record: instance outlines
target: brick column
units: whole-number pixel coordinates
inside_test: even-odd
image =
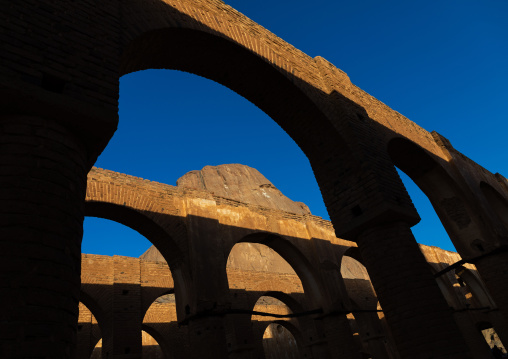
[[[322,318],[322,328],[326,338],[331,358],[358,359],[360,358],[360,354],[355,344],[352,331],[347,318],[345,314]]]
[[[85,149],[73,135],[55,122],[34,117],[4,116],[0,118],[0,330],[0,352],[2,358],[73,358],[76,342],[80,280],[81,245],[84,202],[87,170]]]
[[[401,358],[437,358],[458,359],[471,358],[467,347],[453,318],[452,313],[441,293],[439,288],[431,273],[429,266],[419,248],[408,225],[403,222],[394,222],[367,229],[360,234],[357,241],[361,254],[391,330]]]
[[[194,318],[189,320],[188,330],[190,345],[190,357],[193,359],[224,359],[228,358],[228,354],[224,324],[224,319],[219,316],[207,316],[209,317]]]
[[[383,332],[380,321],[377,314],[373,313],[354,313],[355,319],[358,325],[359,333],[362,343],[367,344],[369,353],[376,359],[388,359],[390,358],[386,349],[385,342],[386,338]]]
[[[110,359],[142,359],[142,337],[141,296],[140,273],[140,260],[137,258],[131,258],[118,256],[114,256],[114,278],[112,308],[109,314],[110,320],[109,333],[105,332],[103,336],[102,357]]]

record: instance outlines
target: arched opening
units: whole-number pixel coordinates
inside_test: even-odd
[[[107,355],[120,350],[126,354],[141,355],[144,347],[152,347],[151,353],[156,356],[161,355],[148,334],[142,335],[142,327],[141,318],[155,298],[168,293],[168,288],[173,292],[186,293],[186,278],[181,265],[182,259],[179,249],[164,229],[153,220],[133,208],[104,202],[88,201],[85,206],[85,215],[98,216],[85,225],[84,248],[88,248],[87,243],[89,236],[94,234],[94,230],[87,231],[87,226],[99,223],[100,235],[107,238],[101,244],[110,249],[101,248],[97,251],[112,254],[118,249],[126,247],[128,243],[138,248],[126,248],[129,254],[137,251],[134,258],[127,256],[110,256],[87,254],[82,255],[82,298],[90,297],[97,301],[102,310],[103,326],[103,338],[96,346],[93,356]],[[161,245],[175,272],[171,272],[169,266],[162,262],[145,261],[143,256],[136,258],[148,248],[151,242]],[[182,294],[183,302],[173,300],[174,321],[176,322],[177,305],[185,306],[186,296]],[[143,347],[143,337],[147,342]],[[104,227],[108,232],[105,236]],[[112,200],[117,199],[112,195]]]
[[[143,338],[143,357],[152,358],[153,355],[158,359],[157,355],[165,359],[176,358],[184,358],[189,357],[189,349],[187,339],[187,326],[178,326],[175,295],[173,290],[169,290],[167,293],[155,299],[144,315],[142,327],[143,331],[147,333]],[[151,339],[147,335],[152,337]]]
[[[377,298],[374,288],[371,283],[368,272],[364,265],[359,260],[360,258],[356,247],[352,247],[346,251],[340,260],[340,267],[341,275],[344,281],[349,298],[355,302],[359,307],[357,308],[376,310]]]
[[[246,309],[247,314],[231,316],[235,333],[231,335],[232,340],[229,344],[233,347],[240,345],[252,345],[258,353],[265,350],[263,336],[268,325],[275,321],[289,322],[298,329],[302,324],[312,337],[313,322],[306,316],[296,318],[284,317],[296,313],[302,313],[316,308],[308,306],[313,302],[306,297],[306,293],[297,271],[293,268],[292,263],[297,257],[291,259],[292,255],[285,254],[281,256],[281,247],[276,245],[273,247],[264,243],[260,238],[267,235],[263,233],[244,237],[242,242],[235,244],[229,254],[227,264],[227,273],[233,308]],[[284,350],[291,348],[292,353],[295,346],[286,341],[290,337],[286,335],[279,338],[285,338]],[[303,337],[299,342],[297,337],[298,345],[302,345]],[[273,355],[277,355],[277,351],[270,350]],[[265,313],[277,315],[273,317]],[[256,313],[250,314],[251,309]],[[305,350],[300,347],[299,351]]]
[[[304,354],[302,329],[308,324],[305,318],[278,318],[275,316],[259,315],[254,313],[251,318],[254,335],[256,337],[255,343],[262,345],[257,349],[263,351],[266,359],[287,358],[304,358]],[[285,293],[277,292],[269,292],[264,295],[260,296],[253,308],[254,312],[268,313],[280,316],[295,313],[301,313],[302,309],[301,305],[293,298]]]
[[[289,323],[282,321],[278,321],[268,324],[263,334],[263,347],[266,359],[277,359],[281,358],[294,359],[301,359],[303,358],[298,347],[297,341],[293,333],[296,332],[297,329]],[[291,330],[287,328],[291,328]]]
[[[183,319],[185,306],[189,303],[188,294],[189,276],[182,264],[183,255],[180,249],[167,231],[153,219],[135,209],[111,203],[90,200],[85,202],[85,216],[98,217],[84,225],[100,223],[105,221],[112,238],[106,238],[92,229],[88,232],[85,226],[83,241],[86,247],[87,242],[97,242],[89,236],[97,235],[102,239],[101,244],[105,245],[112,241],[110,252],[125,246],[124,242],[137,243],[133,246],[139,248],[135,253],[131,248],[128,253],[142,254],[148,250],[150,243],[157,249],[161,256],[162,260],[168,264],[171,278],[174,284],[177,300],[177,311]],[[181,225],[179,221],[169,216],[164,224],[169,225],[173,221],[177,222],[174,227]],[[158,290],[154,290],[153,299],[160,295],[160,290],[165,291],[164,286]],[[142,310],[146,310],[151,300],[145,300]],[[114,234],[117,230],[118,235]]]
[[[142,353],[142,358],[153,359],[167,359],[167,357],[162,350],[161,346],[159,345],[159,341],[144,328],[142,331],[142,346],[143,344]]]
[[[408,140],[400,138],[394,138],[388,144],[388,152],[411,199],[421,218],[420,222],[411,229],[418,242],[436,246],[446,250],[454,251],[464,245],[460,243],[453,242],[451,233],[447,232],[450,228],[443,227],[443,223],[450,220],[443,209],[461,205],[455,193],[456,189],[453,181],[434,159],[421,148]],[[465,212],[462,217],[454,217],[459,227],[465,225],[467,221]]]
[[[321,284],[311,264],[302,252],[293,244],[289,240],[273,234],[264,232],[256,232],[248,235],[244,237],[233,246],[228,257],[228,268],[234,261],[234,257],[241,256],[242,248],[248,253],[253,253],[251,259],[263,257],[262,264],[249,264],[257,271],[265,272],[267,276],[266,282],[269,286],[261,286],[261,280],[256,284],[260,291],[264,292],[269,291],[279,291],[287,293],[296,293],[298,297],[303,297],[306,305],[321,306],[322,294]],[[275,288],[271,282],[274,278],[273,273],[277,273],[291,275],[293,279],[292,283],[287,285],[283,288]],[[232,282],[228,285],[232,288]],[[229,260],[230,256],[233,260]],[[267,263],[271,263],[268,267]]]
[[[119,73],[123,75],[150,69],[170,69],[183,71],[207,78],[225,86],[243,97],[258,107],[282,128],[296,143],[306,156],[320,185],[329,209],[335,204],[335,198],[332,192],[339,179],[348,179],[350,183],[356,183],[352,177],[365,171],[359,162],[354,160],[355,152],[350,150],[347,137],[329,120],[328,116],[338,117],[342,115],[349,116],[352,111],[358,110],[358,106],[344,97],[339,113],[330,114],[320,106],[331,95],[305,80],[305,75],[291,65],[291,60],[281,58],[282,63],[266,58],[266,54],[258,54],[256,49],[249,50],[250,44],[242,44],[242,39],[232,40],[184,16],[185,20],[176,27],[167,23],[156,29],[159,25],[147,26],[146,31],[133,24],[122,55]],[[181,16],[168,7],[168,18]],[[339,209],[343,218],[350,215],[348,210]],[[232,22],[232,29],[239,25]],[[232,151],[230,146],[225,152]],[[361,199],[366,200],[367,194]],[[242,32],[240,26],[237,31]]]
[[[174,357],[167,356],[167,351],[164,350],[165,348],[159,344],[162,338],[152,327],[143,327],[143,329],[141,332],[141,336],[143,345],[142,350],[142,354],[141,358],[146,359],[169,359]],[[102,339],[100,339],[95,345],[92,349],[91,355],[85,358],[87,359],[104,359],[102,353]],[[180,357],[185,359],[185,356]]]

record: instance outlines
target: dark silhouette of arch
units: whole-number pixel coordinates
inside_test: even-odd
[[[122,206],[112,203],[97,201],[85,201],[85,216],[97,217],[112,220],[135,230],[149,240],[159,251],[166,261],[172,274],[175,288],[175,295],[177,302],[177,314],[183,318],[185,315],[185,307],[189,302],[189,286],[190,276],[187,274],[183,264],[183,255],[179,247],[165,229],[153,220],[144,214],[136,210],[126,206]]]
[[[466,231],[476,238],[483,236],[479,235],[472,235],[472,233],[481,231],[471,219],[471,213],[473,213],[464,199],[465,197],[457,183],[443,167],[438,160],[422,148],[409,140],[402,138],[395,138],[390,140],[387,146],[387,151],[395,166],[411,178],[427,197],[439,217],[453,244],[461,253],[471,253],[471,243],[463,243],[457,240],[456,234],[462,231]]]

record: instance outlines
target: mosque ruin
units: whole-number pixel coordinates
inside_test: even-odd
[[[430,133],[354,85],[346,74],[322,57],[311,58],[219,0],[2,1],[0,91],[1,206],[0,351],[1,358],[76,358],[87,326],[79,324],[80,300],[101,325],[102,350],[108,358],[141,358],[140,332],[152,330],[139,319],[158,297],[174,294],[175,321],[184,332],[190,358],[259,358],[259,330],[251,319],[256,291],[285,303],[291,313],[305,313],[299,317],[283,316],[272,322],[293,334],[303,358],[416,358],[488,358],[482,331],[493,327],[502,342],[507,343],[508,289],[508,182],[502,175],[489,172],[456,150],[442,134]],[[282,210],[271,211],[191,188],[183,191],[92,167],[117,128],[119,77],[144,69],[174,69],[197,74],[228,87],[258,106],[288,133],[309,159],[333,226],[308,215]],[[127,225],[149,238],[164,258],[172,276],[156,274],[165,264],[134,259],[82,257],[80,248],[84,215],[102,216]],[[267,272],[259,271],[259,279],[250,284],[250,276],[225,270],[230,250],[240,241],[267,246],[288,262],[296,274],[281,280],[280,292],[262,287]],[[394,167],[406,173],[429,198],[459,255],[418,246],[410,230],[420,219]],[[373,291],[359,299],[342,273],[341,258],[352,258],[365,267]],[[176,338],[151,331],[162,348]],[[298,277],[301,287],[298,297],[285,296]],[[240,281],[253,290],[234,290],[230,276]],[[88,266],[99,272],[87,279]],[[354,315],[358,336],[349,318]]]

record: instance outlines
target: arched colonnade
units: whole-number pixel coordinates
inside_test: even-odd
[[[10,194],[2,199],[0,236],[5,244],[1,262],[8,268],[21,268],[19,274],[2,273],[0,284],[7,300],[4,311],[7,332],[20,333],[17,340],[4,340],[6,357],[21,356],[73,357],[76,345],[76,326],[80,284],[80,244],[85,207],[86,175],[117,127],[118,76],[150,68],[176,69],[197,74],[227,86],[258,106],[283,128],[309,158],[337,236],[356,242],[385,314],[401,357],[410,357],[414,346],[425,356],[440,355],[443,359],[469,356],[454,319],[409,229],[420,220],[395,170],[394,164],[403,170],[427,193],[460,255],[475,264],[502,316],[506,317],[508,309],[508,251],[508,230],[504,216],[508,196],[505,177],[493,175],[461,154],[442,136],[426,131],[352,84],[347,75],[322,58],[310,58],[219,0],[197,1],[111,1],[98,4],[67,2],[50,6],[52,17],[41,17],[34,5],[21,0],[6,7],[5,16],[19,21],[6,23],[5,41],[15,38],[23,45],[24,61],[19,61],[15,45],[2,53],[2,113],[0,117],[3,164],[1,173],[2,189]],[[181,288],[183,312],[188,305],[192,314],[214,310],[227,299],[216,295],[216,288],[195,275],[205,268],[216,268],[211,274],[219,284],[219,295],[227,296],[227,278],[222,267],[184,257],[196,253],[197,240],[189,239],[187,250],[181,248],[187,267],[168,258],[169,267],[175,267],[175,282],[192,283],[192,288]],[[319,278],[317,297],[326,313],[337,309],[333,293],[344,289],[333,285],[335,278],[321,265],[313,278]],[[220,231],[216,218],[203,217],[199,210],[188,209],[187,222],[199,223],[197,227]],[[188,326],[213,341],[217,333],[209,332],[203,318],[195,318]],[[223,349],[220,344],[203,355],[216,358]],[[325,324],[336,338],[345,327]],[[213,259],[219,254],[215,248],[207,247]],[[29,302],[34,311],[27,314],[25,303]],[[414,290],[404,290],[410,282]],[[43,323],[45,330],[36,329]]]

